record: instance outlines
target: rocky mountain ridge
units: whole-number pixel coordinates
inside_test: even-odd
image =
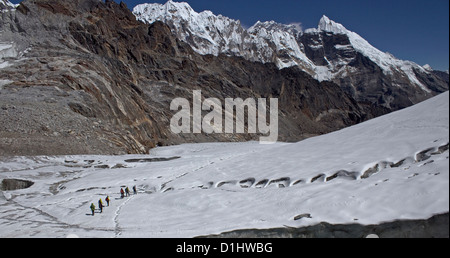
[[[265,22],[258,22],[247,30],[242,27],[240,22],[208,11],[197,13],[187,3],[169,1],[165,4],[142,4],[135,7],[133,12],[139,20],[149,23],[156,21],[162,21],[169,25],[179,39],[189,44],[196,52],[203,54],[239,56],[251,61],[256,61],[266,63],[275,63],[279,69],[296,66],[320,81],[332,81],[339,85],[342,89],[359,101],[368,101],[395,110],[403,108],[419,102],[441,92],[448,90],[448,74],[443,78],[435,72],[410,61],[399,60],[390,54],[378,50],[356,33],[348,30],[341,24],[335,22],[324,15],[320,20],[317,28],[309,29],[303,31],[296,26],[280,24],[273,21]]]
[[[187,44],[175,37],[169,26],[161,22],[146,24],[138,21],[125,4],[118,4],[113,1],[83,0],[68,1],[46,0],[25,0],[16,8],[2,10],[0,22],[0,40],[2,55],[0,62],[0,155],[118,154],[127,153],[146,153],[155,146],[177,144],[187,142],[259,140],[259,134],[173,134],[170,130],[170,119],[176,113],[170,110],[170,103],[175,98],[182,97],[192,101],[192,90],[202,90],[203,98],[279,98],[279,141],[297,141],[310,136],[327,133],[371,118],[386,113],[388,109],[365,102],[357,102],[337,85],[331,82],[319,82],[297,67],[279,69],[274,64],[248,61],[243,58],[221,54],[217,55],[199,55]]]

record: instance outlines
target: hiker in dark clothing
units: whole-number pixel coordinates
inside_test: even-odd
[[[122,187],[120,191],[121,197],[122,198],[124,198],[124,191]]]
[[[95,210],[95,206],[92,202],[90,207],[92,214],[92,216],[94,216]]]
[[[136,186],[132,186],[134,187],[132,188],[135,196],[137,193],[137,191]]]
[[[99,199],[98,203],[100,211],[101,214],[103,210],[103,203],[101,199]]]

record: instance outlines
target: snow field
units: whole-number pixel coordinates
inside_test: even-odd
[[[256,142],[187,144],[153,149],[149,155],[29,157],[0,158],[0,179],[13,178],[29,180],[35,183],[29,188],[1,192],[0,197],[0,237],[64,237],[74,234],[81,237],[191,237],[247,228],[300,227],[316,224],[320,222],[374,224],[401,219],[423,219],[449,211],[449,97],[448,92],[418,105],[329,134],[312,138],[296,143],[279,143],[272,145],[261,145]],[[98,198],[103,200],[109,194],[111,201],[110,207],[105,207],[102,214],[91,216],[89,208],[91,202],[97,206]],[[119,192],[121,187],[137,185],[138,194],[121,199]],[[300,214],[310,214],[310,218],[293,219]]]

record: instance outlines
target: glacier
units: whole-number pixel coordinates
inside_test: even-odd
[[[281,227],[301,228],[321,223],[374,225],[390,221],[426,219],[437,214],[449,213],[449,92],[419,104],[330,134],[315,137],[296,143],[279,143],[272,145],[261,145],[255,142],[233,143],[208,143],[188,144],[152,149],[149,155],[102,156],[89,155],[71,156],[0,157],[0,180],[2,187],[0,194],[0,237],[65,237],[69,236],[118,238],[127,237],[189,237],[202,236],[240,229],[265,229]],[[94,217],[90,214],[89,205],[110,196],[111,202],[101,213],[97,210]],[[136,185],[138,193],[125,198],[120,197],[119,189]],[[5,181],[30,182],[19,189],[10,189],[5,186]]]

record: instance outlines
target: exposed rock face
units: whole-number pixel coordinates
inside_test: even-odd
[[[2,19],[11,26],[3,26],[1,42],[14,42],[19,55],[10,59],[10,65],[2,70],[1,79],[9,81],[3,87],[0,96],[1,109],[0,116],[5,123],[0,126],[1,148],[0,154],[35,154],[90,153],[142,153],[154,146],[154,128],[146,109],[149,108],[133,86],[133,77],[127,63],[128,53],[119,53],[113,58],[106,38],[111,35],[106,32],[122,33],[132,37],[137,23],[134,17],[124,6],[98,1],[47,1],[25,1],[14,11],[8,13],[11,18]],[[121,24],[124,28],[131,26],[127,32],[113,25]]]
[[[279,98],[279,141],[296,141],[312,135],[327,133],[385,113],[390,110],[364,102],[357,102],[337,85],[331,82],[319,82],[297,67],[279,70],[275,65],[248,61],[240,57],[201,55],[193,51],[189,45],[178,40],[167,25],[158,22],[148,25],[138,21],[123,3],[119,4],[112,1],[83,0],[69,1],[45,0],[23,1],[18,7],[3,11],[0,23],[0,42],[11,50],[1,58],[0,84],[0,155],[103,154],[145,153],[154,146],[188,142],[257,140],[260,136],[251,134],[173,134],[170,130],[169,120],[175,112],[170,110],[170,101],[180,96],[192,101],[192,91],[200,89],[204,98]]]

